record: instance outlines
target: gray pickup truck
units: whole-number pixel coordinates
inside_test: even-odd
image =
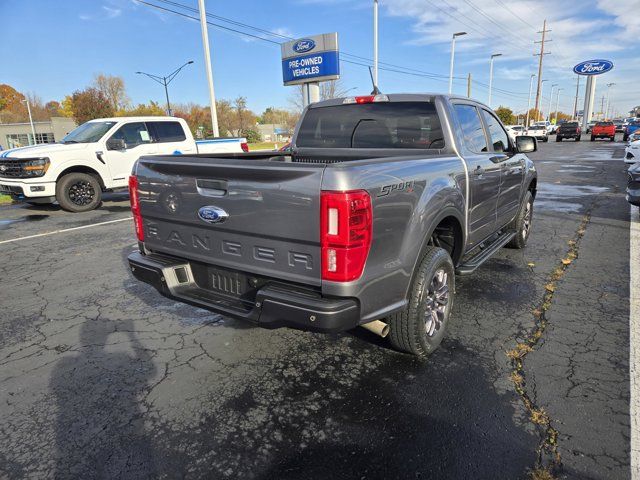
[[[270,328],[286,326],[304,330],[331,332],[348,330],[361,325],[389,338],[394,348],[426,357],[442,340],[453,305],[455,274],[469,274],[503,246],[524,248],[530,232],[537,179],[534,163],[523,154],[537,149],[536,139],[519,135],[513,143],[491,108],[463,97],[422,94],[391,94],[327,100],[308,106],[296,128],[289,151],[213,155],[153,156],[139,158],[130,179],[130,194],[139,249],[128,257],[134,277],[151,285],[167,297]]]

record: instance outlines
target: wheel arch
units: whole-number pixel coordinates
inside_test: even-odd
[[[59,173],[56,179],[56,183],[64,176],[70,173],[83,173],[88,174],[94,176],[99,183],[103,192],[106,188],[105,183],[100,173],[96,170],[90,167],[83,165],[75,165],[66,168]]]

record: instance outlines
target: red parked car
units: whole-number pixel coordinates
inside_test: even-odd
[[[596,138],[607,138],[611,141],[615,141],[616,128],[614,122],[597,122],[591,131],[591,141],[595,141]]]

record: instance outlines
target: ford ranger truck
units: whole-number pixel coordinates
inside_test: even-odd
[[[289,152],[141,157],[135,164],[130,180],[131,204],[139,248],[127,258],[134,277],[151,285],[167,297],[269,328],[285,326],[320,332],[346,331],[360,325],[382,325],[394,348],[425,357],[440,344],[448,324],[454,298],[455,275],[469,274],[503,247],[524,248],[531,231],[537,176],[533,162],[524,154],[537,149],[536,139],[522,135],[511,141],[503,125],[488,106],[465,98],[443,95],[393,94],[341,98],[314,103],[306,108],[296,128]]]
[[[613,122],[597,122],[591,131],[591,135],[590,140],[594,141],[598,138],[606,138],[611,141],[615,141],[616,127]]]
[[[72,212],[81,212],[95,209],[100,205],[103,192],[127,188],[129,175],[134,163],[140,156],[158,154],[171,155],[205,153],[221,153],[249,151],[245,138],[223,138],[195,141],[186,122],[180,118],[151,116],[147,117],[120,117],[92,120],[78,127],[56,144],[43,144],[7,150],[0,153],[0,193],[11,195],[13,199],[33,204],[49,204],[57,201],[63,209]]]

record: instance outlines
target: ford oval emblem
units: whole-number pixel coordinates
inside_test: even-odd
[[[198,217],[202,220],[208,223],[221,223],[225,221],[228,217],[227,212],[220,208],[215,206],[202,206],[198,211]]]
[[[315,48],[316,44],[314,40],[310,39],[301,39],[294,43],[293,47],[292,47],[295,52],[298,53],[304,53],[310,51]]]
[[[614,65],[612,61],[599,59],[597,60],[591,60],[582,62],[576,65],[573,70],[576,74],[581,75],[597,75],[605,73],[611,70]]]

